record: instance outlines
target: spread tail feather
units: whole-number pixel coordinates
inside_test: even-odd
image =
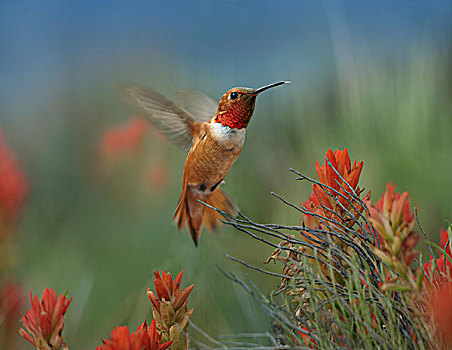
[[[210,195],[206,202],[208,204],[212,207],[220,210],[232,216],[236,216],[238,212],[238,207],[234,202],[225,192],[220,189],[217,189]],[[218,220],[224,217],[218,212],[210,208],[206,207],[204,214],[204,221],[206,228],[210,231],[214,230],[220,222]]]
[[[181,230],[187,225],[195,245],[197,246],[201,231],[203,220],[206,227],[210,232],[217,227],[219,222],[218,219],[222,218],[221,214],[199,202],[198,199],[204,201],[212,207],[217,208],[226,213],[233,216],[237,215],[238,209],[233,201],[226,193],[219,189],[217,189],[205,200],[196,196],[189,188],[184,187],[179,201],[177,205],[173,221],[177,222],[178,229]]]

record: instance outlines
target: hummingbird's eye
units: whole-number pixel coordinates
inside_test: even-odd
[[[234,100],[238,98],[238,93],[236,92],[231,92],[229,96],[230,101],[231,100]]]

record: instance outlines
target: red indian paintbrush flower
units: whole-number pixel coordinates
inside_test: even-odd
[[[181,291],[181,282],[183,271],[181,271],[173,281],[171,274],[164,271],[161,274],[156,270],[154,281],[156,296],[149,288],[147,294],[152,304],[153,313],[154,317],[157,321],[156,326],[158,330],[162,334],[163,340],[173,340],[172,349],[188,349],[188,335],[186,331],[189,319],[193,316],[193,309],[187,310],[187,305],[188,297],[195,285],[187,287]]]
[[[0,348],[5,349],[12,349],[17,347],[14,346],[19,318],[20,311],[24,302],[22,287],[14,281],[4,280],[0,282]]]
[[[430,261],[424,263],[424,270],[426,277],[424,283],[427,288],[431,288],[432,285],[438,287],[445,284],[452,283],[452,264],[450,260],[452,257],[450,245],[448,232],[440,228],[440,247],[446,252],[445,256],[443,253],[439,258],[430,257]]]
[[[451,346],[452,344],[452,281],[448,281],[450,283],[441,285],[440,287],[431,294],[430,303],[431,310],[433,319],[435,324],[437,333],[441,339]],[[446,346],[445,348],[450,348]]]
[[[10,149],[4,140],[2,131],[0,129],[0,215],[5,221],[10,222],[17,218],[25,198],[28,191],[28,186],[22,171],[19,168],[15,154]]]
[[[136,332],[131,334],[127,326],[117,327],[112,330],[110,338],[104,340],[103,344],[97,347],[96,350],[165,350],[173,343],[170,341],[163,343],[161,341],[161,335],[157,332],[155,319],[153,320],[148,329],[146,322],[139,326]]]
[[[414,226],[414,213],[411,213],[410,204],[410,200],[408,200],[409,193],[405,192],[402,194],[395,192],[396,186],[388,182],[386,190],[382,195],[380,199],[372,205],[368,201],[368,207],[370,214],[370,219],[376,230],[380,238],[382,237],[385,239],[393,240],[394,236],[394,233],[404,233],[401,235],[406,235],[411,232]]]
[[[352,166],[347,147],[342,150],[337,149],[333,152],[330,148],[326,153],[325,158],[325,164],[320,165],[318,161],[316,163],[316,170],[319,177],[319,182],[324,185],[313,184],[313,192],[307,201],[302,204],[303,207],[313,213],[324,217],[331,218],[338,215],[344,219],[351,219],[347,211],[354,213],[355,209],[351,210],[351,203],[353,195],[360,196],[362,190],[358,187],[358,183],[363,166],[363,162],[354,161]],[[304,224],[315,229],[319,222],[312,216],[308,214],[304,214]],[[363,208],[356,202],[354,204],[355,208],[362,212]],[[370,191],[364,199],[370,198]]]
[[[149,129],[149,124],[145,119],[137,117],[131,120],[125,125],[107,130],[103,135],[101,141],[101,153],[106,157],[116,156],[122,153],[129,152],[137,149],[146,135]]]
[[[422,271],[418,272],[417,277],[414,277],[413,272],[410,266],[419,253],[415,249],[420,238],[413,229],[415,224],[414,215],[411,211],[410,200],[408,199],[409,193],[405,192],[401,194],[395,191],[396,186],[388,182],[386,190],[382,195],[380,199],[372,205],[368,200],[366,204],[368,209],[367,218],[376,230],[379,239],[378,244],[374,249],[375,254],[386,264],[395,270],[407,285],[403,286],[399,284],[391,283],[386,283],[381,287],[384,289],[410,288],[412,290],[419,290],[422,285],[415,282],[422,280]]]
[[[31,307],[21,319],[25,327],[19,330],[20,335],[24,337],[29,342],[39,350],[43,349],[58,350],[64,345],[62,334],[64,326],[64,316],[73,298],[67,299],[66,295],[61,294],[58,298],[56,292],[51,288],[44,290],[41,300],[37,296],[33,296],[30,292]]]
[[[376,230],[381,245],[380,250],[386,255],[392,255],[396,257],[403,256],[403,260],[408,267],[416,257],[418,253],[413,250],[419,240],[419,236],[417,236],[413,230],[415,222],[414,215],[411,211],[410,200],[408,199],[409,193],[405,192],[401,194],[399,192],[395,192],[396,186],[388,182],[386,190],[378,201],[372,205],[368,200],[367,205],[369,212],[368,218]]]
[[[450,256],[452,256],[451,249],[452,242],[449,241],[449,235],[447,231],[442,228],[440,228],[440,244],[441,248],[445,250],[446,254],[447,254]]]

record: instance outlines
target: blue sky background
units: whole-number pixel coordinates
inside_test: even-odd
[[[198,87],[207,84],[206,89],[217,94],[234,84],[262,84],[275,79],[290,79],[294,81],[322,79],[322,72],[334,66],[336,57],[344,50],[351,56],[363,51],[384,56],[403,55],[404,51],[421,42],[432,43],[437,46],[447,45],[450,40],[451,1],[269,1],[134,1],[130,2],[54,1],[2,1],[0,8],[0,65],[2,106],[10,113],[29,104],[46,104],[69,85],[85,77],[108,75],[120,71],[126,76],[138,65],[151,71],[160,65],[166,73],[166,78],[174,84]],[[337,37],[343,48],[337,48],[332,44]],[[189,74],[185,82],[178,74]]]

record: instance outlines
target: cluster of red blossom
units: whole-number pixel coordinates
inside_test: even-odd
[[[18,164],[16,156],[7,144],[4,138],[4,136],[0,129],[0,271],[11,271],[12,269],[10,256],[14,229],[16,222],[19,217],[28,192],[28,185],[24,175]],[[19,314],[23,304],[23,294],[21,285],[15,281],[0,274],[0,348],[13,348],[14,344]]]
[[[170,273],[156,271],[154,281],[157,296],[148,289],[147,293],[152,304],[154,318],[148,328],[146,321],[138,327],[137,331],[131,333],[127,326],[118,326],[113,329],[109,338],[105,339],[102,345],[98,346],[95,350],[166,350],[171,344],[173,349],[188,349],[188,339],[185,335],[185,342],[182,342],[184,334],[176,332],[185,331],[188,324],[188,320],[193,313],[193,309],[187,310],[187,304],[188,298],[194,286],[192,285],[180,290],[183,271],[173,280]],[[31,307],[22,318],[24,327],[18,331],[26,340],[39,350],[55,350],[66,349],[67,345],[63,340],[64,317],[73,298],[68,299],[66,295],[60,294],[58,298],[56,293],[52,288],[44,290],[41,300],[36,296],[31,295]],[[167,318],[173,315],[172,319]]]
[[[328,150],[325,157],[325,164],[320,166],[316,161],[316,168],[319,178],[319,184],[313,184],[313,192],[307,201],[301,205],[306,212],[303,216],[303,223],[310,228],[318,228],[324,225],[335,226],[334,221],[320,222],[319,217],[335,220],[342,219],[350,222],[353,227],[353,216],[358,217],[358,212],[362,213],[364,209],[359,203],[364,202],[367,208],[366,215],[376,231],[369,228],[369,233],[375,236],[375,254],[390,267],[396,270],[401,269],[404,274],[412,271],[409,267],[419,253],[414,249],[419,240],[419,236],[413,231],[415,222],[407,192],[401,194],[395,191],[395,185],[388,183],[387,188],[378,201],[372,204],[370,200],[370,191],[365,197],[361,198],[361,189],[357,186],[364,162],[355,161],[352,166],[346,147],[344,150]],[[444,340],[452,342],[452,289],[452,263],[451,246],[447,232],[441,229],[441,240],[440,244],[445,253],[438,258],[431,257],[430,261],[424,264],[424,268],[418,271],[418,275],[412,278],[413,284],[416,285],[416,279],[425,275],[423,286],[428,295],[427,306],[436,325],[437,332]],[[308,335],[300,333],[307,346],[313,344]],[[384,290],[389,284],[381,283],[380,287]],[[360,197],[361,201],[352,200],[354,196]]]

